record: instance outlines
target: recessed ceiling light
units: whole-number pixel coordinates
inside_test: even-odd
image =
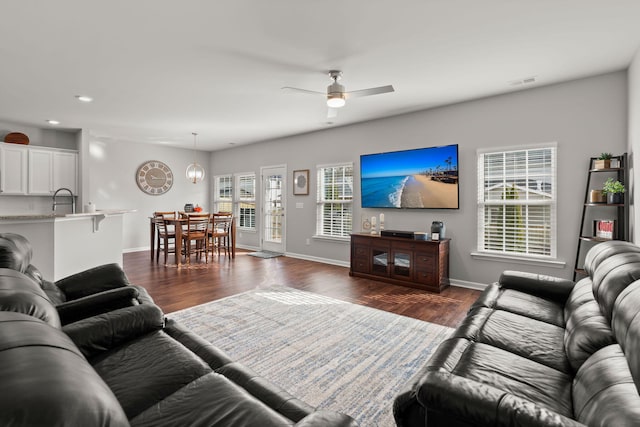
[[[93,98],[89,96],[83,95],[77,95],[75,96],[77,100],[83,102],[88,103],[93,101]]]
[[[47,120],[47,124],[48,123],[51,125],[58,125],[61,123],[57,120],[55,120],[49,119],[51,120]]]

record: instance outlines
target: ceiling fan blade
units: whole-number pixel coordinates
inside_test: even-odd
[[[320,92],[309,90],[291,87],[282,87],[281,89],[286,91],[302,93],[326,96],[326,92]]]
[[[327,118],[333,118],[337,117],[338,109],[334,108],[328,107]]]
[[[372,88],[353,91],[349,92],[345,92],[344,94],[347,99],[351,98],[367,96],[381,94],[385,93],[394,92],[394,89],[392,85],[383,86]]]

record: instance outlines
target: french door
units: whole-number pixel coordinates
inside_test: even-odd
[[[286,170],[285,166],[261,167],[262,183],[262,214],[261,229],[262,238],[261,246],[262,250],[283,253],[285,252],[285,213],[286,181],[285,183]]]

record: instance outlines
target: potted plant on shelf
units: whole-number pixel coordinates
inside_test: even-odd
[[[612,166],[611,165],[612,154],[604,152],[605,153],[601,153],[599,157],[595,160],[594,164],[594,168],[597,169],[608,169]]]
[[[618,204],[623,203],[623,195],[625,191],[624,185],[619,181],[612,178],[608,178],[605,182],[603,187],[603,191],[607,196],[607,204]]]

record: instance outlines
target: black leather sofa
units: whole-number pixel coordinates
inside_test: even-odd
[[[89,316],[76,315],[76,320],[62,324],[57,308],[39,282],[17,269],[0,267],[0,426],[254,426],[258,427],[281,426],[316,427],[357,425],[349,416],[329,411],[318,411],[231,359],[222,351],[165,316],[148,296],[120,299],[119,306],[109,299],[108,309],[84,307],[79,311]],[[71,299],[71,303],[91,295],[94,299],[83,304],[101,303],[101,291]],[[0,247],[0,260],[5,261],[12,246],[4,242]],[[95,276],[93,271],[75,276],[74,282],[80,288],[84,278]],[[125,276],[110,266],[105,277]],[[69,291],[71,281],[63,280],[60,288]],[[64,292],[67,297],[86,293]],[[84,287],[91,288],[91,280],[84,280]]]
[[[577,282],[551,277],[510,271],[503,272],[498,283],[489,286],[472,306],[468,314],[449,339],[443,342],[408,386],[394,401],[394,414],[397,426],[448,426],[640,426],[640,279],[640,247],[628,242],[611,241],[598,244],[589,251],[584,262],[587,277]]]

